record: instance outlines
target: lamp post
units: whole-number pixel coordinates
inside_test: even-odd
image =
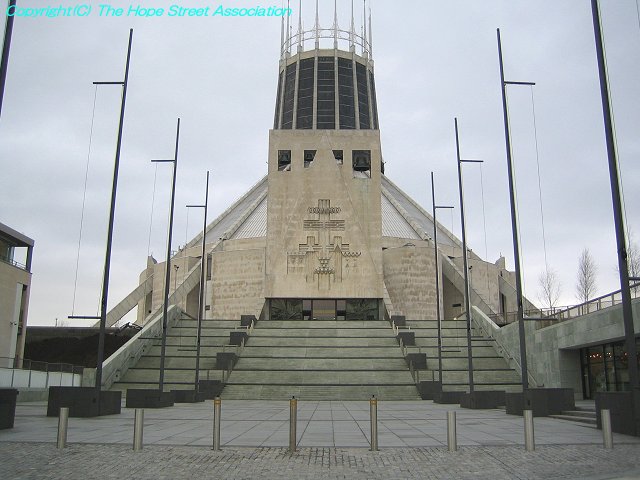
[[[464,297],[466,314],[467,332],[467,343],[469,383],[470,395],[474,394],[474,385],[473,364],[471,339],[472,317],[470,297],[469,272],[467,253],[466,230],[465,224],[464,203],[462,172],[462,163],[482,163],[482,160],[463,160],[460,156],[460,152],[458,126],[458,121],[455,117],[455,131],[459,189],[460,202],[461,222],[463,245],[463,253],[464,285],[465,293]]]
[[[604,53],[598,1],[591,0],[591,4],[597,56],[607,152],[612,198],[616,236],[618,265],[621,287],[623,319],[625,334],[625,346],[628,357],[629,382],[634,402],[634,418],[636,435],[640,433],[640,382],[638,368],[637,354],[630,289],[629,284],[628,253],[625,234],[625,226],[622,205],[622,198],[614,135],[607,74]]]
[[[207,219],[209,188],[209,170],[206,174],[205,201],[204,205],[187,205],[187,208],[204,208],[204,215],[202,236],[201,264],[199,298],[197,324],[196,347],[195,380],[194,390],[197,398],[199,391],[199,370],[200,362],[201,340],[201,334],[202,322],[204,315],[205,278],[206,258],[206,237]]]
[[[520,257],[520,243],[517,216],[517,210],[515,196],[515,177],[513,165],[509,122],[506,95],[506,85],[525,85],[532,86],[536,84],[532,82],[519,82],[505,81],[504,74],[500,29],[497,29],[498,50],[504,123],[506,150],[508,173],[508,181],[510,197],[510,206],[514,255],[516,286],[517,317],[519,332],[520,356],[522,384],[523,390],[528,388],[528,374],[526,344],[524,321],[522,281]]]
[[[165,277],[162,324],[162,338],[160,364],[159,384],[158,389],[161,394],[163,392],[164,382],[165,358],[166,348],[167,322],[168,306],[171,266],[171,252],[175,194],[176,179],[178,158],[180,127],[180,117],[177,121],[175,148],[174,159],[165,160],[151,160],[155,163],[173,163],[173,169],[168,231],[167,244],[167,251],[165,263]]]
[[[438,249],[437,234],[437,219],[436,215],[437,209],[452,209],[455,207],[449,206],[440,206],[436,205],[435,196],[434,175],[431,171],[432,212],[433,216],[433,239],[434,245],[435,267],[436,293],[437,322],[438,342],[438,362],[439,380],[442,384],[442,345],[441,322],[440,290]]]

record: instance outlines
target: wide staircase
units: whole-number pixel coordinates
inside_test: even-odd
[[[282,400],[294,397],[304,400],[366,400],[373,395],[383,400],[420,400],[419,394],[392,329],[387,321],[354,321],[316,320],[308,321],[286,320],[261,320],[253,331],[222,393],[222,399],[251,399]]]
[[[179,320],[177,324],[168,331],[166,342],[164,390],[194,390],[195,377],[197,321],[191,318],[186,317]],[[200,380],[221,380],[222,371],[216,369],[216,353],[229,349],[229,333],[238,327],[240,321],[206,320],[202,323],[200,361]],[[113,384],[112,389],[125,391],[130,388],[157,388],[159,379],[161,339],[157,338],[150,349],[143,355],[135,366],[127,371],[121,379]]]
[[[488,339],[480,335],[472,328],[472,360],[474,373],[473,377],[475,390],[501,390],[509,392],[516,392],[521,391],[521,379],[519,373],[509,367],[505,359],[496,352],[493,339]],[[469,391],[469,383],[466,319],[458,320],[443,320],[441,324],[442,332],[442,363],[443,375],[442,382],[444,391]],[[408,349],[409,353],[419,350],[427,355],[427,370],[419,371],[419,378],[424,381],[438,380],[437,320],[411,321],[407,320],[407,325],[415,334],[416,347]]]

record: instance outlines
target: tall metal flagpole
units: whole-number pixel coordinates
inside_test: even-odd
[[[612,198],[617,247],[618,267],[621,286],[623,316],[625,335],[625,344],[628,361],[629,380],[632,393],[636,399],[640,399],[640,389],[637,354],[630,289],[629,285],[628,254],[625,233],[625,225],[622,207],[622,197],[613,129],[612,117],[604,52],[598,2],[598,0],[591,0],[591,4],[593,20],[603,113]],[[640,431],[640,412],[635,412],[636,434]]]
[[[437,327],[438,337],[438,362],[439,380],[442,384],[442,345],[441,322],[440,290],[439,279],[440,274],[439,271],[438,245],[437,236],[437,219],[436,215],[437,209],[451,209],[454,207],[446,206],[440,206],[436,205],[435,198],[434,173],[431,171],[431,188],[432,196],[433,224],[434,226],[433,233],[435,264],[436,286]]]
[[[178,158],[180,127],[180,118],[178,118],[177,123],[175,149],[174,159],[170,160],[152,160],[152,162],[165,163],[173,163],[173,171],[171,195],[168,232],[165,277],[163,309],[161,355],[160,359],[159,392],[163,392],[164,383],[166,343],[167,330],[168,326],[168,304],[170,283],[171,267],[171,257],[172,235],[174,211],[176,178]]]
[[[472,317],[470,297],[470,291],[468,271],[468,266],[465,219],[464,208],[464,201],[462,175],[462,163],[466,162],[471,163],[480,163],[483,161],[477,160],[461,160],[460,153],[458,127],[458,121],[455,117],[455,125],[456,147],[458,171],[459,188],[461,219],[462,236],[463,242],[463,258],[465,299],[465,303],[467,330],[467,342],[469,386],[471,396],[474,392],[474,384],[471,329],[472,327]]]
[[[119,84],[123,85],[119,125],[115,157],[108,228],[104,270],[100,311],[100,326],[95,384],[95,388],[99,391],[101,387],[104,356],[104,347],[106,324],[110,270],[110,264],[116,201],[117,188],[119,168],[126,100],[132,43],[133,33],[133,29],[130,29],[126,62],[124,82],[93,82],[96,84]]]
[[[195,381],[195,386],[196,398],[199,391],[199,376],[200,364],[201,342],[201,336],[202,322],[204,315],[203,311],[205,302],[204,300],[205,292],[205,271],[207,259],[206,256],[206,240],[207,218],[209,187],[209,178],[210,172],[208,170],[206,174],[205,205],[193,205],[190,207],[200,207],[204,208],[204,215],[202,237],[201,264],[199,300],[197,326],[196,347]]]
[[[520,356],[522,384],[523,390],[528,388],[528,374],[526,344],[524,321],[523,300],[522,282],[520,256],[520,243],[517,216],[517,211],[515,195],[515,178],[513,166],[512,153],[506,95],[506,85],[536,85],[532,82],[509,82],[505,81],[500,33],[500,29],[497,29],[497,33],[500,73],[504,124],[509,185],[511,218],[515,268],[516,286],[517,317],[519,332]]]

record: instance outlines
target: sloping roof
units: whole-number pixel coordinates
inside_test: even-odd
[[[216,219],[209,224],[207,231],[207,242],[214,242],[222,238],[229,239],[259,238],[266,236],[267,228],[267,176],[265,176],[244,195],[234,203]],[[382,236],[387,237],[395,237],[422,240],[433,236],[433,217],[421,207],[396,185],[383,175],[382,180]],[[460,246],[460,241],[439,222],[438,227],[438,242],[442,244]],[[192,247],[200,244],[202,235],[198,234],[187,246]]]

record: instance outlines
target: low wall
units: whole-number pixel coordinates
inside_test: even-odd
[[[102,387],[107,390],[126,373],[128,369],[136,365],[141,356],[153,345],[154,341],[162,336],[162,312],[145,324],[144,328],[133,337],[103,363]],[[184,312],[176,305],[171,305],[168,310],[167,316],[168,328],[173,327],[178,321]],[[95,369],[85,369],[82,381],[83,386],[93,386],[95,382]]]
[[[614,306],[537,330],[535,321],[524,321],[527,352],[527,363],[530,376],[529,380],[532,386],[573,388],[577,396],[581,397],[582,383],[579,350],[586,346],[624,340],[624,330],[621,305]],[[487,336],[496,340],[497,351],[515,368],[520,371],[519,327],[515,322],[500,328],[480,311],[474,307],[474,321],[476,326]],[[640,299],[634,299],[632,303],[635,332],[640,332]]]

